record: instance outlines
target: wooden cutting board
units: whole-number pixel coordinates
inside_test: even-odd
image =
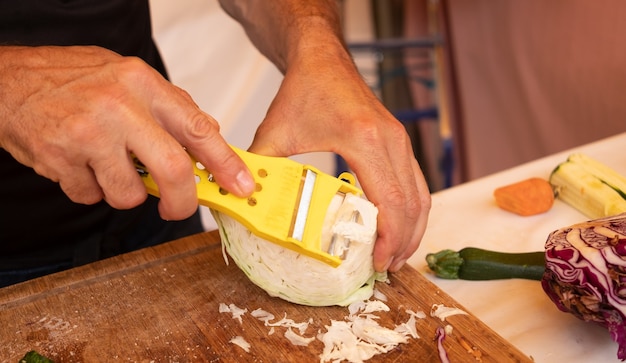
[[[345,307],[314,308],[296,305],[271,297],[250,282],[234,263],[225,264],[217,232],[209,232],[102,261],[20,284],[0,289],[0,362],[17,362],[27,351],[34,349],[58,362],[319,362],[323,345],[318,339],[306,346],[294,346],[283,336],[285,328],[277,328],[270,336],[268,327],[249,314],[243,315],[243,324],[234,319],[231,314],[218,312],[220,302],[251,310],[261,308],[281,318],[285,315],[297,322],[314,319],[304,336],[314,336],[333,320],[343,320],[348,313]],[[451,362],[532,362],[526,356],[471,315],[454,315],[444,322],[429,316],[416,322],[420,338],[410,340],[389,353],[376,356],[367,362],[440,362],[435,338],[436,328],[449,324],[454,328],[443,343]],[[464,308],[409,266],[390,276],[390,284],[379,283],[377,287],[386,297],[391,312],[380,314],[379,324],[392,327],[408,319],[405,309],[429,313],[433,304]],[[229,342],[234,336],[242,336],[251,346],[249,353]]]

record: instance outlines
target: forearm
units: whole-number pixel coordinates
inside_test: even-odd
[[[243,26],[250,39],[256,47],[284,73],[290,65],[303,57],[322,57],[326,56],[346,60],[351,60],[346,50],[342,35],[338,8],[335,0],[302,1],[298,0],[220,0],[222,7],[236,20]]]

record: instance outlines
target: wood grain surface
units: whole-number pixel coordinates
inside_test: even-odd
[[[342,320],[349,314],[345,307],[307,307],[293,304],[271,297],[250,282],[234,263],[225,264],[219,242],[219,236],[216,231],[193,236],[12,286],[0,290],[0,362],[17,362],[27,351],[34,349],[58,362],[319,362],[323,344],[318,339],[306,346],[294,346],[283,336],[285,328],[276,328],[272,335],[262,322],[246,313],[241,324],[229,314],[218,312],[220,303],[233,304],[250,312],[258,308],[271,312],[278,318],[286,316],[297,322],[314,320],[304,335],[308,337],[314,336],[333,320]],[[444,321],[429,316],[416,322],[420,338],[410,340],[389,353],[376,356],[367,362],[440,362],[435,336],[436,328],[450,324],[453,329],[443,342],[451,362],[532,362],[529,358],[504,340],[472,315],[455,315]],[[390,284],[379,283],[377,287],[388,299],[389,312],[380,314],[380,325],[392,327],[409,319],[405,310],[424,311],[428,316],[433,303],[463,308],[416,271],[408,266],[390,276]],[[234,336],[241,336],[252,345],[249,353],[229,342]]]

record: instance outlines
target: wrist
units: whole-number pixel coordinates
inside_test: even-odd
[[[328,62],[352,63],[352,59],[349,53],[337,24],[327,17],[314,15],[299,19],[292,24],[292,31],[288,31],[287,44],[283,68],[283,72],[289,68],[292,64],[312,61],[314,63],[318,63],[319,61]]]

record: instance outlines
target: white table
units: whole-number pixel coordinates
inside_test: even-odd
[[[229,143],[246,148],[255,129],[280,82],[282,76],[247,41],[242,28],[221,11],[217,3],[195,0],[186,0],[183,7],[179,3],[165,0],[151,0],[155,36],[162,51],[173,81],[191,94],[201,107],[220,120],[223,132]],[[526,251],[541,250],[549,231],[586,219],[580,213],[558,201],[549,213],[532,217],[519,217],[500,210],[495,206],[492,196],[493,188],[532,176],[547,177],[554,166],[565,159],[569,152],[565,152],[434,194],[429,227],[420,249],[409,262],[429,277],[424,260],[425,254],[446,248],[459,249],[469,245],[504,251]],[[617,346],[603,329],[579,321],[574,317],[559,311],[545,295],[537,282],[517,280],[484,282],[448,281],[431,277],[431,280],[500,334],[538,362],[617,362],[616,356]],[[626,143],[626,134],[576,149],[597,158],[626,174],[626,154],[620,150]],[[328,157],[307,162],[325,170]],[[220,42],[206,42],[206,35],[219,33]],[[206,221],[210,229],[215,228],[213,221]]]
[[[544,293],[539,282],[522,280],[478,281],[444,280],[431,275],[425,262],[425,254],[448,248],[456,250],[469,246],[508,252],[523,252],[543,250],[548,233],[559,228],[589,219],[558,199],[550,211],[542,215],[522,217],[501,210],[495,204],[492,193],[495,188],[534,176],[547,178],[554,167],[574,151],[584,153],[599,160],[626,175],[626,133],[550,156],[489,176],[451,188],[434,194],[428,229],[420,247],[409,263],[497,332],[539,363],[570,362],[617,362],[617,346],[604,328],[580,321],[572,315],[560,312]]]

